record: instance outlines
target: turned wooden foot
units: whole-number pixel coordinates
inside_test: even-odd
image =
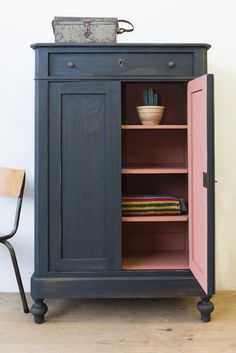
[[[30,311],[34,317],[34,319],[35,323],[40,324],[44,322],[44,317],[48,309],[46,305],[43,301],[45,299],[36,299],[34,304],[32,306]]]
[[[199,311],[201,314],[201,320],[204,322],[209,322],[210,320],[210,315],[212,311],[213,313],[214,308],[214,304],[210,301],[211,297],[212,296],[204,296],[206,297],[201,297],[201,300],[197,303],[197,307]]]

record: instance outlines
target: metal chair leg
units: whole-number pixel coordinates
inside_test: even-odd
[[[29,309],[26,298],[20,273],[17,261],[15,252],[13,246],[6,240],[2,240],[2,242],[8,249],[10,253],[14,269],[18,286],[19,288],[21,299],[23,305],[23,309],[25,313],[29,313]]]

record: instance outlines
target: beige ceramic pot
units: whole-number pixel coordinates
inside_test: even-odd
[[[163,106],[138,106],[137,109],[139,117],[140,120],[143,125],[155,125],[160,124],[164,111],[165,107]]]

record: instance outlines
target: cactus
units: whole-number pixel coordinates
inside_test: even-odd
[[[143,95],[144,105],[151,106],[149,105],[154,106],[159,105],[159,98],[157,93],[155,89],[151,88],[146,88],[145,90],[144,88]]]

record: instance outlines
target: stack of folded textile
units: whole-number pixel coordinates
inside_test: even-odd
[[[122,198],[122,215],[125,216],[145,216],[152,215],[150,216],[165,215],[179,215],[185,213],[187,211],[184,199],[179,199],[175,197],[168,196],[146,195],[133,195],[135,196],[123,195]]]

